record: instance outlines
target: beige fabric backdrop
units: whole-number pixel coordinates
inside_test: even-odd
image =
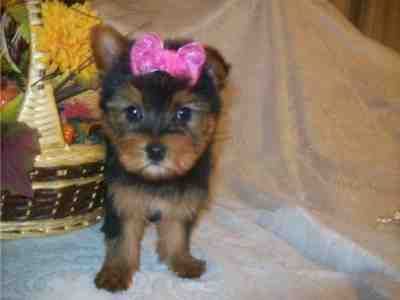
[[[143,31],[155,31],[167,37],[192,37],[217,47],[233,65],[230,83],[224,94],[226,113],[221,139],[226,139],[219,165],[215,191],[217,199],[235,198],[254,207],[281,212],[287,208],[300,208],[316,222],[345,237],[391,266],[388,272],[400,281],[400,226],[394,224],[382,226],[376,223],[378,217],[393,214],[400,206],[400,55],[364,37],[325,0],[193,0],[189,1],[169,0],[108,1],[95,0],[95,7],[108,22],[132,37]],[[281,214],[287,219],[270,221],[271,230],[301,248],[301,241],[290,235],[291,214]],[[289,226],[286,233],[276,227],[277,222]]]

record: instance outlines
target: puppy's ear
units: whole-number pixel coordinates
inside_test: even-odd
[[[218,89],[221,90],[225,85],[228,76],[230,71],[231,65],[227,63],[219,51],[212,47],[208,46],[205,47],[207,58],[207,63],[210,67],[209,71],[215,82]]]
[[[95,62],[99,70],[106,72],[111,69],[112,65],[124,54],[129,50],[129,40],[120,33],[110,26],[104,25],[98,25],[93,27],[91,33],[91,45],[93,52]]]

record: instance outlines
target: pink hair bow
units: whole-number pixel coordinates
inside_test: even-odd
[[[157,34],[152,33],[148,33],[137,39],[130,53],[130,61],[131,69],[134,75],[141,75],[157,71],[164,71],[177,78],[188,78],[191,86],[196,84],[200,76],[202,68],[206,60],[206,54],[202,45],[196,41],[183,46],[177,50],[164,49],[163,42]]]

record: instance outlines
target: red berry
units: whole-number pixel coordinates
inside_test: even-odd
[[[67,123],[64,123],[63,126],[63,131],[64,139],[67,144],[71,144],[74,142],[76,135],[76,134],[75,130],[73,126]]]
[[[18,88],[15,82],[13,81],[3,80],[2,78],[0,93],[0,110],[10,101],[14,99],[18,94]]]

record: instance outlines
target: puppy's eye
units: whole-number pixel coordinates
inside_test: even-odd
[[[191,120],[192,115],[192,111],[190,108],[186,107],[181,107],[176,111],[175,118],[178,122],[182,123],[186,123]]]
[[[143,114],[142,110],[138,107],[134,105],[131,105],[125,109],[127,119],[131,122],[137,122],[143,119]]]

